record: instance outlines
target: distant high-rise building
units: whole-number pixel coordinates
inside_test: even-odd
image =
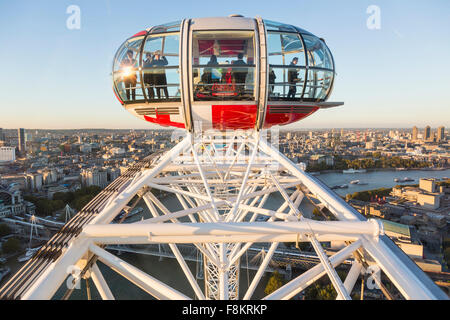
[[[415,125],[412,130],[412,140],[417,140],[418,138],[418,129]]]
[[[4,141],[3,130],[4,129],[0,128],[0,141]]]
[[[24,128],[19,128],[18,131],[18,148],[19,152],[21,155],[25,155],[26,153],[25,136],[25,132]]]
[[[426,126],[424,132],[424,140],[430,140],[431,138],[431,130],[430,126]]]
[[[438,126],[437,133],[437,141],[441,141],[445,140],[445,130],[444,126],[440,126],[439,128]]]

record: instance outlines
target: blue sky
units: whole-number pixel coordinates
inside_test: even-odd
[[[345,101],[344,107],[320,111],[290,128],[359,127],[399,127],[450,126],[450,4],[449,0],[411,1],[402,0],[370,1],[359,0],[321,1],[278,0],[274,1],[169,1],[115,1],[111,0],[79,1],[50,0],[30,1],[0,1],[0,61],[2,73],[0,80],[0,127],[7,128],[156,128],[123,110],[112,93],[110,73],[113,55],[126,38],[150,26],[191,17],[224,16],[235,13],[250,17],[260,16],[266,19],[294,24],[326,39],[336,62],[337,77],[330,101]],[[381,30],[369,30],[365,24],[369,16],[365,11],[369,5],[378,5],[381,11]],[[70,16],[65,11],[69,5],[78,5],[81,10],[81,30],[67,30],[66,21]]]

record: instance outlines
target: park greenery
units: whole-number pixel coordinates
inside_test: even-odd
[[[356,159],[344,159],[338,155],[334,155],[334,165],[326,165],[325,162],[309,165],[308,164],[307,172],[315,172],[327,170],[344,170],[352,168],[355,169],[378,169],[401,168],[405,168],[409,169],[414,168],[425,168],[430,166],[430,163],[423,161],[418,161],[411,159],[407,159],[399,157],[382,157],[380,152],[373,152],[375,153],[365,155],[364,157]]]
[[[444,181],[440,181],[435,184],[438,186],[442,186],[448,188],[450,187],[450,179],[448,179]]]
[[[0,237],[6,236],[6,235],[10,234],[12,230],[11,229],[7,224],[3,223],[1,223],[0,226]]]
[[[358,200],[368,202],[377,197],[382,198],[389,195],[392,190],[392,188],[380,188],[378,189],[355,192],[352,194],[347,194],[346,196],[346,200]]]
[[[370,169],[374,168],[378,169],[387,168],[425,168],[431,165],[427,162],[422,161],[418,161],[411,159],[406,159],[399,157],[383,157],[378,153],[374,153],[371,157],[352,160],[344,160],[347,165],[347,168],[360,169]]]
[[[335,300],[337,296],[337,293],[332,284],[330,283],[324,285],[315,283],[306,290],[305,295],[305,299],[308,300]]]
[[[52,199],[42,198],[31,196],[24,196],[25,200],[29,201],[35,204],[36,208],[36,214],[39,216],[46,216],[53,215],[54,211],[60,210],[64,208],[66,204],[79,211],[101,191],[101,188],[97,186],[90,186],[88,187],[84,187],[73,192],[59,192],[54,194]]]
[[[337,296],[337,293],[328,277],[322,277],[322,278],[309,287],[305,291],[305,300],[335,300]],[[347,273],[341,270],[336,272],[341,280],[344,281]]]
[[[19,251],[20,249],[21,251],[21,243],[18,239],[14,238],[10,238],[2,244],[2,249],[3,253],[8,254],[14,253]]]
[[[278,271],[274,271],[269,279],[265,289],[264,291],[266,295],[268,295],[272,293],[284,285],[284,283],[283,279]]]
[[[450,270],[450,238],[446,238],[443,242],[443,247],[444,259],[447,265],[447,269],[448,267]]]

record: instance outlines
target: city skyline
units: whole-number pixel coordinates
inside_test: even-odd
[[[446,88],[447,80],[443,71],[450,69],[449,62],[430,58],[426,64],[419,63],[431,48],[433,52],[447,52],[450,48],[449,43],[444,41],[450,23],[445,15],[450,4],[444,1],[434,1],[430,4],[421,3],[377,1],[381,18],[380,29],[372,30],[367,27],[369,1],[351,1],[343,5],[323,0],[313,4],[283,1],[255,7],[254,2],[229,1],[218,9],[209,7],[205,1],[201,1],[193,8],[174,1],[169,12],[163,3],[150,4],[137,1],[131,6],[122,3],[77,1],[81,14],[80,30],[69,30],[65,24],[70,16],[65,10],[74,3],[68,1],[52,2],[48,1],[38,2],[25,2],[0,4],[4,17],[0,35],[5,46],[0,55],[1,61],[11,61],[5,65],[5,73],[11,75],[1,80],[2,119],[0,126],[4,128],[69,129],[92,128],[153,129],[157,126],[143,122],[124,112],[112,93],[110,73],[113,55],[125,38],[150,26],[190,17],[207,16],[226,16],[235,12],[250,17],[259,15],[267,19],[295,24],[325,39],[333,54],[336,64],[337,77],[330,101],[344,101],[344,106],[319,111],[301,122],[280,129],[285,130],[315,128],[397,128],[450,126],[450,111],[447,107],[450,95]],[[33,85],[23,89],[23,80],[31,76]],[[31,50],[18,50],[25,42]],[[423,74],[428,74],[430,82],[423,81]],[[415,46],[417,39],[421,39],[422,46]],[[37,36],[30,37],[29,29]],[[14,29],[14,38],[9,31]]]
[[[338,130],[336,129],[352,130],[413,130],[414,127],[417,127],[419,135],[430,125],[425,125],[427,126],[421,127],[414,126],[410,127],[342,127],[338,126],[332,127],[300,127],[296,128],[295,126],[282,126],[276,127],[281,131],[297,131],[320,130]],[[170,131],[179,129],[172,127],[152,126],[152,127],[120,128],[92,127],[68,128],[21,128],[30,131],[42,130],[57,131],[67,131],[76,130],[80,131],[87,130],[165,130]],[[436,132],[442,127],[446,132],[447,127],[443,125],[438,125],[436,126],[430,126],[431,133]],[[4,127],[0,129],[7,130],[12,130],[17,131],[19,128],[16,127]]]

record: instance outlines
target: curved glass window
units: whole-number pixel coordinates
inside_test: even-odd
[[[172,22],[160,25],[154,27],[150,30],[150,34],[161,33],[175,32],[179,32],[180,30],[181,21],[175,21],[177,22]]]
[[[334,68],[331,54],[323,41],[316,37],[311,35],[302,35],[304,40],[307,51],[308,62],[309,68],[307,82],[304,96],[303,98],[307,100],[324,100],[326,97],[331,87],[334,74]]]
[[[295,27],[291,25],[273,21],[269,20],[263,20],[266,30],[271,31],[279,31],[292,32],[296,32],[296,31]]]
[[[119,49],[115,57],[113,67],[113,78],[115,91],[124,102],[138,102],[145,101],[144,98],[141,86],[141,82],[139,68],[140,49],[144,36],[137,37],[128,39]]]
[[[255,68],[254,31],[198,31],[193,33],[192,53],[193,57],[193,86],[194,100],[198,101],[205,100],[238,100],[251,101],[255,100],[254,90],[255,88]]]
[[[166,101],[181,101],[179,77],[179,33],[148,35],[143,48],[142,60],[142,66],[143,82],[147,99],[149,102]]]
[[[308,35],[303,35],[303,37],[307,51],[308,55],[308,62],[309,66],[314,67],[318,67],[333,70],[332,59],[328,49],[325,45],[322,40],[314,36]]]
[[[298,33],[288,33],[268,31],[267,36],[267,47],[269,67],[269,100],[273,101],[286,100],[300,100],[302,96],[306,71],[305,52],[301,39]]]

